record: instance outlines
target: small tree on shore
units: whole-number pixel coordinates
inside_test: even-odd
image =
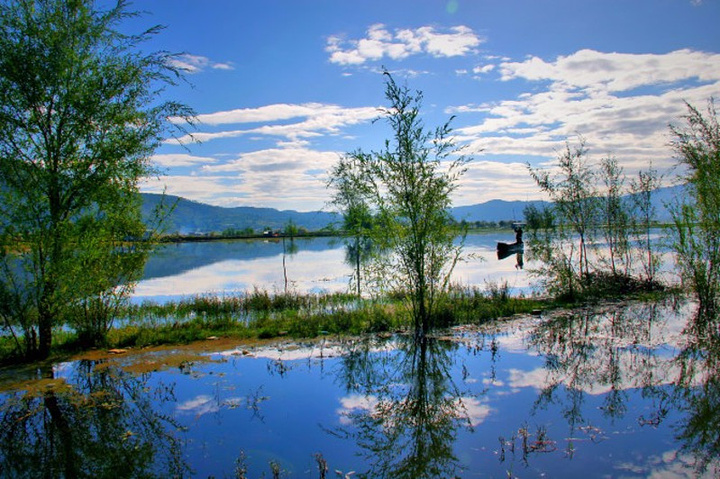
[[[354,266],[353,280],[357,296],[361,297],[362,287],[362,266],[369,258],[372,251],[372,239],[375,220],[367,199],[363,193],[363,189],[358,186],[358,180],[351,169],[352,161],[339,161],[330,172],[330,177],[327,186],[335,191],[332,200],[332,205],[341,211],[343,218],[342,228],[344,232],[350,239],[347,249],[346,261]]]
[[[651,285],[656,282],[657,270],[660,263],[660,257],[651,240],[651,230],[656,214],[656,209],[653,203],[653,194],[661,185],[661,180],[656,169],[650,164],[647,170],[639,170],[637,178],[631,181],[631,190],[634,207],[633,227],[635,239],[638,246],[638,255],[643,271],[643,278],[647,285]]]
[[[574,146],[567,142],[564,150],[558,157],[558,165],[556,171],[542,170],[533,168],[528,164],[529,173],[543,192],[547,194],[552,203],[547,207],[552,215],[552,220],[544,220],[553,226],[553,230],[536,237],[544,240],[544,247],[538,244],[537,253],[540,259],[545,265],[541,273],[559,294],[573,297],[580,291],[580,282],[590,274],[590,261],[588,255],[588,247],[596,216],[597,202],[595,186],[595,174],[588,164],[585,140],[581,137],[578,144]]]
[[[604,192],[599,198],[599,216],[601,220],[601,230],[608,247],[608,261],[612,275],[615,277],[628,274],[629,262],[628,252],[630,248],[631,217],[628,204],[623,199],[625,192],[625,177],[622,168],[614,157],[609,156],[601,160],[599,174]]]
[[[385,71],[387,108],[383,110],[383,116],[392,130],[392,140],[386,140],[382,151],[368,153],[358,150],[343,157],[335,171],[342,170],[349,171],[354,182],[353,187],[376,214],[380,225],[375,231],[374,239],[391,254],[383,256],[380,270],[384,281],[395,289],[406,293],[417,337],[424,336],[433,326],[434,316],[438,302],[448,286],[450,275],[461,253],[461,246],[455,242],[458,232],[450,217],[451,195],[455,190],[469,160],[460,154],[451,137],[450,121],[432,132],[426,129],[420,117],[422,94],[397,85],[390,74]]]

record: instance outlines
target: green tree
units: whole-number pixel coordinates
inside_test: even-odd
[[[138,204],[127,198],[137,194],[139,180],[154,172],[149,157],[168,132],[169,117],[188,117],[192,113],[180,103],[161,101],[162,90],[179,78],[166,53],[143,53],[139,45],[160,30],[156,27],[135,36],[119,32],[118,24],[136,13],[128,11],[125,0],[117,0],[109,10],[99,10],[92,0],[15,0],[0,4],[0,248],[3,262],[0,296],[11,296],[16,307],[4,310],[6,325],[19,326],[25,336],[26,354],[47,357],[52,341],[52,328],[60,322],[70,306],[88,299],[88,285],[102,285],[102,291],[89,289],[94,298],[113,288],[128,275],[109,270],[111,264],[99,260],[103,253],[122,254],[121,240],[137,239],[140,232]],[[87,261],[95,265],[91,268],[81,267]],[[25,311],[24,317],[7,316]]]
[[[372,251],[372,237],[375,220],[367,197],[363,195],[363,188],[359,187],[359,180],[352,169],[352,160],[338,162],[331,171],[327,186],[335,190],[331,202],[334,207],[340,210],[343,216],[342,228],[345,234],[351,238],[348,248],[347,261],[354,266],[354,275],[353,279],[358,297],[361,297],[361,267]]]
[[[616,158],[609,156],[601,160],[599,174],[604,190],[604,194],[600,196],[600,206],[599,210],[603,236],[608,246],[609,257],[608,261],[612,275],[616,277],[622,274],[627,276],[629,267],[628,256],[630,241],[630,221],[631,217],[629,207],[623,199],[625,192],[625,178],[622,167],[618,163]]]
[[[636,241],[639,246],[639,256],[645,282],[649,285],[655,282],[657,272],[661,259],[651,240],[651,230],[656,214],[655,207],[652,200],[653,194],[661,185],[661,179],[656,169],[650,164],[647,170],[639,170],[637,178],[631,181],[631,190],[634,206],[633,220]]]
[[[466,170],[467,158],[460,154],[451,136],[450,121],[432,131],[427,130],[420,117],[422,94],[397,85],[389,73],[385,71],[386,85],[385,95],[389,105],[382,113],[392,132],[392,139],[386,140],[382,151],[368,153],[358,150],[341,158],[357,181],[356,185],[363,197],[368,198],[370,207],[377,214],[379,223],[375,237],[381,247],[393,253],[380,257],[383,282],[406,293],[416,334],[422,336],[432,327],[435,308],[448,286],[450,274],[460,256],[462,246],[455,243],[458,229],[452,225],[450,216],[451,196],[458,186],[459,179]]]
[[[706,115],[688,103],[684,126],[670,126],[671,131],[674,136],[673,146],[679,157],[679,161],[685,172],[684,178],[687,194],[685,198],[677,201],[672,209],[673,218],[674,244],[677,262],[684,281],[693,289],[700,303],[701,317],[714,317],[717,313],[720,300],[720,126],[714,102],[712,98],[708,103]]]
[[[558,165],[555,171],[536,169],[527,164],[530,174],[544,193],[548,195],[552,203],[544,209],[552,214],[552,220],[543,216],[528,220],[536,223],[540,221],[552,225],[553,229],[545,229],[530,237],[532,254],[545,265],[537,272],[546,278],[547,286],[557,294],[573,297],[580,292],[580,282],[590,274],[590,263],[588,255],[588,247],[596,215],[595,173],[587,162],[587,151],[584,138],[580,137],[578,145],[574,146],[567,142],[564,152],[558,156]]]

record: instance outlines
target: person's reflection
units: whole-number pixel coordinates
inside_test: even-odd
[[[454,454],[454,443],[459,428],[472,426],[466,405],[472,399],[461,395],[450,376],[450,355],[455,346],[453,342],[427,338],[418,340],[402,338],[398,350],[384,353],[373,352],[369,345],[347,356],[340,376],[351,396],[362,402],[359,398],[364,398],[363,407],[346,408],[342,418],[347,427],[333,432],[339,436],[353,438],[362,449],[370,468],[365,475],[371,477],[419,478],[424,477],[453,477],[460,468],[457,458]]]

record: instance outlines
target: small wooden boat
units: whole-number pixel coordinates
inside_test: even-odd
[[[520,253],[524,253],[524,244],[521,240],[520,242],[511,243],[497,242],[497,255],[499,260],[504,259],[514,254]]]

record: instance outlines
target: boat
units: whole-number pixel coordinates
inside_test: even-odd
[[[497,255],[499,260],[504,259],[514,254],[520,253],[524,253],[524,242],[521,241],[513,243],[497,242]]]

